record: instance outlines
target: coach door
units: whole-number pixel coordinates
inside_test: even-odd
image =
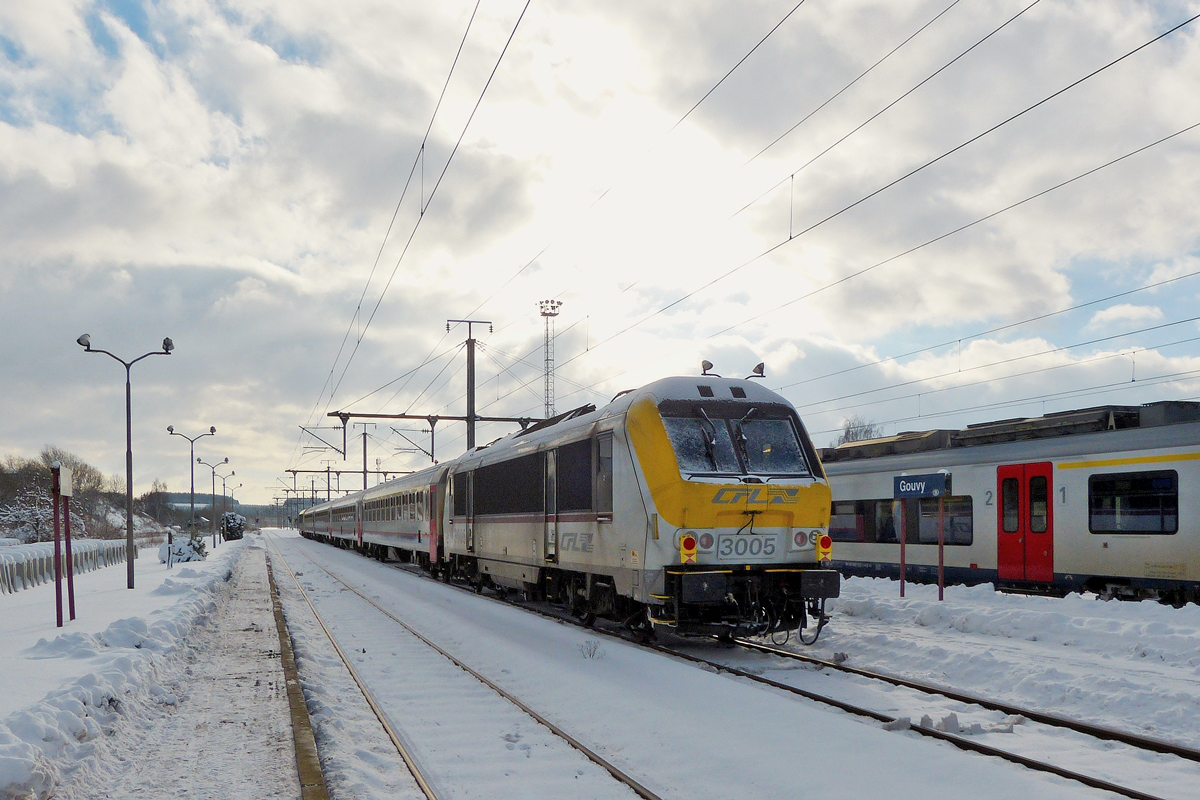
[[[544,557],[546,562],[557,562],[557,510],[556,450],[547,450],[545,456],[544,495],[545,499],[544,536]]]
[[[1053,581],[1053,546],[1052,463],[1039,463],[1000,466],[997,470],[998,554],[998,576],[1000,580],[1028,581],[1049,583]]]
[[[465,500],[466,522],[465,538],[466,544],[466,551],[469,553],[475,553],[474,509],[473,496],[473,482],[474,470],[464,473],[466,480],[465,479],[466,496]]]
[[[355,532],[357,543],[361,548],[363,543],[364,525],[364,502],[361,498],[356,501],[355,512],[355,522],[356,528]]]

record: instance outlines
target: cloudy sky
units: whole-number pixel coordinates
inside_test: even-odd
[[[1200,397],[1200,127],[1200,66],[1197,20],[981,137],[970,140],[1200,13],[1200,3],[1077,0],[806,0],[660,3],[570,0],[423,2],[276,0],[50,0],[0,5],[0,455],[30,455],[54,443],[113,473],[124,473],[122,366],[75,345],[78,334],[129,359],[174,338],[176,352],[133,367],[135,486],[142,493],[154,478],[187,489],[187,442],[165,431],[219,431],[197,445],[205,461],[229,457],[241,501],[271,502],[285,469],[362,468],[361,433],[345,464],[298,426],[329,426],[328,411],[464,414],[466,329],[446,319],[481,318],[478,377],[481,414],[541,416],[541,299],[559,299],[557,407],[561,411],[670,374],[696,374],[704,357],[723,375],[743,375],[765,360],[768,384],[795,402],[819,446],[831,442],[846,416],[860,415],[891,433],[1093,406]],[[368,464],[399,470],[429,463],[399,435],[427,442],[417,423],[369,428]],[[438,457],[462,452],[463,425],[438,426]],[[481,443],[512,429],[498,423],[480,428]]]

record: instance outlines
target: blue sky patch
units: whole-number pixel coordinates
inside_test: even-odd
[[[97,48],[111,58],[119,58],[119,45],[115,38],[111,35],[98,12],[94,11],[85,16],[85,23],[93,43]]]
[[[325,45],[317,35],[307,35],[299,36],[283,28],[269,18],[267,21],[254,27],[249,34],[249,38],[272,49],[280,59],[293,64],[319,65],[325,53]]]

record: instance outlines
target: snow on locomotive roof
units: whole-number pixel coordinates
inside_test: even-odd
[[[621,392],[608,404],[598,409],[593,406],[585,406],[560,415],[552,420],[536,422],[529,429],[512,433],[462,456],[455,460],[456,466],[473,467],[513,457],[513,453],[521,454],[583,438],[594,430],[604,430],[613,427],[603,422],[625,413],[633,402],[648,395],[657,400],[722,400],[736,402],[790,404],[785,398],[754,381],[710,376],[676,376],[657,380],[636,389]]]
[[[305,510],[310,513],[322,513],[330,509],[350,506],[360,497],[367,499],[392,493],[399,487],[429,482],[434,471],[444,469],[456,471],[473,468],[585,438],[594,432],[611,429],[616,423],[606,425],[605,421],[624,414],[633,402],[645,396],[652,396],[658,402],[665,400],[721,400],[733,402],[790,404],[784,397],[752,380],[708,376],[679,376],[663,378],[638,388],[619,393],[606,405],[598,409],[593,406],[585,406],[565,412],[549,420],[534,420],[530,428],[515,432],[421,472],[401,476],[367,489],[322,503]]]

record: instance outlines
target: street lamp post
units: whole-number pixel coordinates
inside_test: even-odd
[[[194,455],[194,446],[196,441],[204,436],[215,435],[215,426],[210,427],[209,431],[190,438],[184,434],[175,431],[173,426],[168,425],[167,430],[170,435],[177,435],[187,439],[190,443],[189,469],[190,473],[190,507],[189,526],[193,526],[195,522],[194,499],[194,466],[196,459]],[[172,563],[172,553],[173,537],[168,527],[168,569]]]
[[[161,350],[148,353],[127,362],[109,351],[91,348],[90,335],[86,333],[77,338],[77,343],[83,347],[87,353],[99,353],[107,355],[121,363],[126,368],[126,419],[127,427],[126,472],[127,518],[126,522],[127,566],[127,588],[134,589],[134,562],[136,554],[133,537],[133,476],[131,420],[131,395],[130,372],[132,365],[143,359],[153,355],[170,355],[175,346],[170,338],[164,338]]]
[[[198,456],[195,462],[208,467],[212,470],[212,492],[210,495],[210,506],[213,511],[213,522],[212,526],[213,544],[214,550],[216,546],[217,530],[217,525],[215,517],[215,480],[216,476],[215,469],[224,464],[228,464],[229,459],[226,456],[222,461],[215,464],[204,463]]]
[[[227,509],[225,489],[227,479],[235,475],[236,471],[232,470],[228,475],[219,475],[215,477],[222,477],[222,520]]]

